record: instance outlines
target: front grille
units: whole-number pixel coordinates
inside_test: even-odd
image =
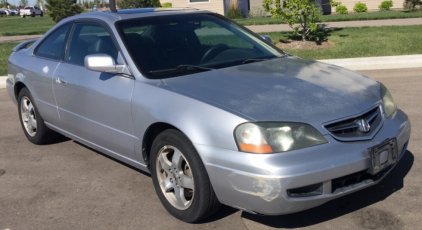
[[[366,139],[372,139],[373,135],[378,131],[380,127],[382,122],[382,118],[381,111],[379,107],[377,107],[361,115],[344,120],[325,125],[325,128],[337,139],[341,140],[348,141],[348,139],[352,140],[356,140],[356,138],[363,140]],[[370,126],[370,130],[367,132],[361,132],[357,123],[360,119],[365,119]]]

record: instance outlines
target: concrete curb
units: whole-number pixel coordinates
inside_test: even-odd
[[[414,68],[422,67],[422,55],[403,55],[399,56],[384,56],[378,57],[358,58],[334,59],[318,60],[318,61],[339,66],[353,70],[366,70],[389,69]]]
[[[401,56],[387,56],[379,57],[359,58],[337,59],[332,59],[318,60],[318,61],[339,66],[353,70],[366,70],[389,69],[414,68],[422,68],[422,55],[403,55]],[[0,76],[0,88],[6,88],[6,82],[7,76]]]
[[[8,77],[6,76],[0,76],[0,88],[6,88],[6,81]]]

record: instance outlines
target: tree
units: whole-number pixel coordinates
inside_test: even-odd
[[[83,10],[79,5],[75,4],[77,2],[74,0],[47,0],[46,8],[49,10],[49,15],[53,21],[57,23],[63,19],[83,12]]]
[[[317,32],[318,26],[316,23],[320,22],[320,18],[321,12],[316,0],[286,0],[281,4],[280,0],[275,0],[275,8],[273,8],[274,0],[263,0],[263,7],[267,12],[271,13],[273,18],[280,18],[290,26],[294,31],[293,33],[301,35],[302,41],[306,41],[307,36],[312,32]],[[295,23],[299,23],[296,26]]]
[[[28,5],[28,0],[20,0],[19,3],[20,6],[24,7]]]
[[[7,6],[7,4],[6,0],[0,0],[0,8],[6,8]]]
[[[118,4],[119,8],[124,9],[136,8],[155,7],[161,7],[159,0],[122,0],[118,2]]]
[[[418,10],[417,5],[422,6],[422,0],[405,0],[403,4],[404,8],[405,8],[411,11],[416,11]]]

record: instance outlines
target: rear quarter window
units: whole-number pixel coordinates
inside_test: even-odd
[[[71,25],[70,23],[61,27],[48,36],[36,49],[35,54],[37,56],[45,57],[58,60],[62,60],[63,59],[64,51],[67,35],[70,29]]]

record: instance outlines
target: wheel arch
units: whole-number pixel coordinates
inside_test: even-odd
[[[14,85],[14,94],[17,102],[19,95],[20,91],[24,88],[27,88],[27,86],[23,83],[19,81],[20,82],[16,82]]]
[[[150,166],[149,160],[150,158],[150,153],[153,142],[158,135],[164,131],[170,129],[174,129],[180,132],[184,135],[191,141],[187,135],[185,133],[175,126],[165,122],[157,122],[152,124],[146,129],[146,130],[143,136],[142,145],[142,156],[144,161],[148,168],[149,170]]]

